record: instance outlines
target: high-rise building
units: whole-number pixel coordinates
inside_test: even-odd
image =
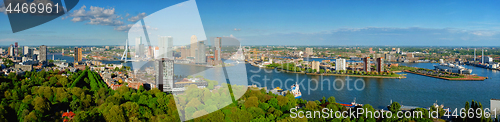
[[[201,41],[197,42],[197,47],[196,52],[195,63],[200,64],[205,64],[206,62],[205,47],[204,41]]]
[[[220,61],[221,59],[221,37],[217,37],[216,39],[215,37],[214,44],[215,49],[214,52],[214,61]]]
[[[160,57],[163,58],[173,58],[173,48],[172,50],[173,42],[173,38],[170,36],[161,36],[159,40],[159,47]]]
[[[335,65],[336,71],[346,70],[346,59],[338,58],[340,59],[336,59]]]
[[[377,72],[379,72],[379,73],[384,71],[384,61],[382,57],[380,57],[375,60],[377,60],[376,63],[377,61],[376,69],[377,67]]]
[[[46,61],[47,61],[47,46],[43,45],[42,45],[38,48],[40,48],[39,52],[39,56],[37,57],[39,57],[39,61],[43,61],[41,62]]]
[[[306,56],[314,55],[313,54],[313,48],[306,48],[305,52]]]
[[[172,58],[173,59],[174,58],[173,53],[174,55],[173,46],[173,38],[170,36],[168,36],[167,39],[168,46],[167,47],[167,53],[168,51],[167,56],[168,58]]]
[[[158,89],[163,92],[167,91],[171,91],[173,87],[174,73],[174,60],[170,60],[165,58],[162,58],[156,61],[156,68],[157,66],[156,73],[156,79],[155,83]]]
[[[138,37],[136,38],[135,49],[135,57],[138,58],[143,58],[144,50],[144,45],[142,43],[142,37]]]
[[[11,44],[8,49],[8,55],[13,57],[15,53],[14,52],[14,46]]]
[[[195,54],[197,47],[197,42],[198,40],[196,36],[194,35],[191,36],[190,50],[191,54],[190,57],[195,57],[196,56],[196,52]]]
[[[184,47],[181,47],[180,49],[181,55],[181,59],[187,59],[187,58],[190,54],[190,50]]]
[[[160,57],[160,53],[159,48],[157,45],[154,49],[154,53],[153,56],[154,54],[154,59],[159,59]]]
[[[370,72],[371,71],[370,58],[371,57],[366,57],[364,58],[363,59],[363,65],[364,63],[363,68],[365,72]]]
[[[19,47],[18,42],[15,42],[14,56],[18,56],[19,54]]]
[[[74,53],[75,53],[74,56],[74,62],[81,62],[82,60],[82,48],[75,48]]]
[[[400,48],[397,48],[396,53],[401,53]]]
[[[320,65],[320,62],[318,61],[312,61],[311,64],[312,71],[317,73],[318,71],[319,73],[320,67],[319,69]],[[315,70],[317,71],[314,71]]]
[[[62,53],[60,54],[64,55],[64,49],[62,49]]]
[[[29,47],[28,46],[24,46],[23,49],[23,55],[28,55]]]

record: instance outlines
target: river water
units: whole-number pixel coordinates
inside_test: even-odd
[[[428,107],[437,101],[438,104],[443,104],[447,107],[454,108],[460,108],[464,107],[466,101],[474,100],[481,102],[484,107],[490,107],[490,99],[500,99],[500,72],[472,66],[464,66],[473,70],[473,74],[490,77],[483,81],[451,81],[407,73],[405,73],[407,78],[403,79],[360,78],[355,77],[333,76],[314,76],[301,74],[277,72],[278,71],[260,69],[249,64],[240,63],[235,66],[227,67],[228,76],[232,84],[249,85],[256,85],[260,87],[267,87],[269,90],[278,87],[285,89],[289,89],[292,84],[299,83],[302,94],[302,99],[309,100],[318,100],[324,97],[334,96],[338,102],[351,102],[355,99],[357,103],[364,104],[370,104],[375,108],[382,109],[389,105],[391,101],[398,102],[403,105],[412,106]],[[178,75],[202,75],[206,78],[219,81],[220,84],[226,82],[222,68],[210,68],[191,65],[186,65],[176,64],[174,67],[174,73]],[[435,63],[402,63],[399,65],[434,69],[433,65],[439,65]],[[69,62],[73,62],[73,57],[67,56],[55,55],[55,59],[64,59]],[[109,63],[120,64],[120,61],[101,61],[104,63]],[[126,66],[133,66],[130,62],[123,64]],[[321,59],[313,59],[320,61]]]

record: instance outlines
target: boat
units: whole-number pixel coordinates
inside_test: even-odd
[[[294,96],[296,99],[301,98],[302,95],[299,89],[299,85],[297,83],[291,86],[291,91]]]
[[[436,70],[439,70],[449,72],[463,74],[471,74],[472,72],[472,70],[470,69],[468,69],[462,66],[449,63],[442,63],[439,65],[434,65],[434,68],[435,66]]]
[[[338,103],[343,106],[348,107],[354,107],[359,106],[363,106],[363,104],[360,104],[356,103],[356,98],[354,98],[353,102],[349,103],[337,102]]]

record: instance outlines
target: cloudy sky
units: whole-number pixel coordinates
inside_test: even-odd
[[[211,0],[209,1],[196,1],[196,3],[203,26],[207,38],[221,36],[231,36],[240,40],[243,45],[402,45],[409,46],[414,45],[423,46],[500,46],[500,14],[499,1],[459,1],[455,0],[431,1],[410,0],[404,1],[342,1],[320,0],[316,1],[292,0],[247,0],[243,1]],[[8,17],[5,13],[4,7],[0,7],[0,45],[8,45],[17,41],[22,45],[111,45],[124,44],[124,40],[128,38],[128,29],[140,19],[168,7],[176,5],[182,6],[183,0],[166,1],[132,0],[124,2],[106,1],[82,1],[68,13],[45,24],[17,33],[12,33]]]

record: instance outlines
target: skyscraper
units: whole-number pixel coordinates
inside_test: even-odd
[[[363,67],[365,72],[370,72],[371,71],[370,58],[371,57],[367,57],[363,58],[363,65],[364,63]]]
[[[38,48],[40,48],[39,54],[38,58],[39,56],[39,60],[43,62],[43,61],[47,61],[47,46],[43,45],[42,45]]]
[[[180,49],[181,55],[181,59],[186,59],[190,54],[190,50],[185,48],[186,47],[181,47]]]
[[[172,50],[173,42],[173,38],[170,36],[161,36],[159,40],[159,50],[160,56],[158,57],[163,58],[173,58],[173,48]]]
[[[138,37],[136,38],[135,49],[135,57],[138,58],[143,58],[144,46],[142,43],[142,37]]]
[[[200,64],[205,64],[206,62],[205,47],[204,41],[201,41],[197,42],[197,47],[196,54],[195,63]]]
[[[320,62],[318,61],[312,61],[311,64],[312,72],[316,72],[316,73],[320,71]],[[317,71],[314,71],[315,70]]]
[[[8,55],[13,57],[14,55],[14,46],[11,44],[8,49]]]
[[[346,70],[346,59],[338,58],[340,59],[336,59],[335,65],[336,71]]]
[[[220,61],[221,59],[221,37],[217,37],[216,39],[215,37],[214,44],[215,49],[214,52],[214,61]]]
[[[165,58],[162,58],[156,61],[156,68],[157,66],[156,73],[156,79],[155,83],[158,89],[163,92],[167,91],[171,91],[173,87],[174,73],[174,60],[170,60]]]
[[[74,56],[74,62],[81,62],[82,60],[82,49],[80,48],[75,48],[74,53],[75,53]]]
[[[384,61],[382,57],[378,57],[380,58],[377,58],[377,67],[376,65],[377,69],[377,73],[378,71],[379,73],[384,71]]]
[[[14,56],[18,56],[19,54],[19,47],[18,42],[15,42]]]
[[[191,52],[190,50],[191,54],[190,57],[194,57],[197,55],[195,54],[197,47],[197,43],[196,42],[198,41],[196,36],[194,35],[191,36],[191,41],[190,46],[191,44],[190,48]]]
[[[29,49],[29,47],[28,46],[24,46],[23,49],[23,55],[28,55]]]

